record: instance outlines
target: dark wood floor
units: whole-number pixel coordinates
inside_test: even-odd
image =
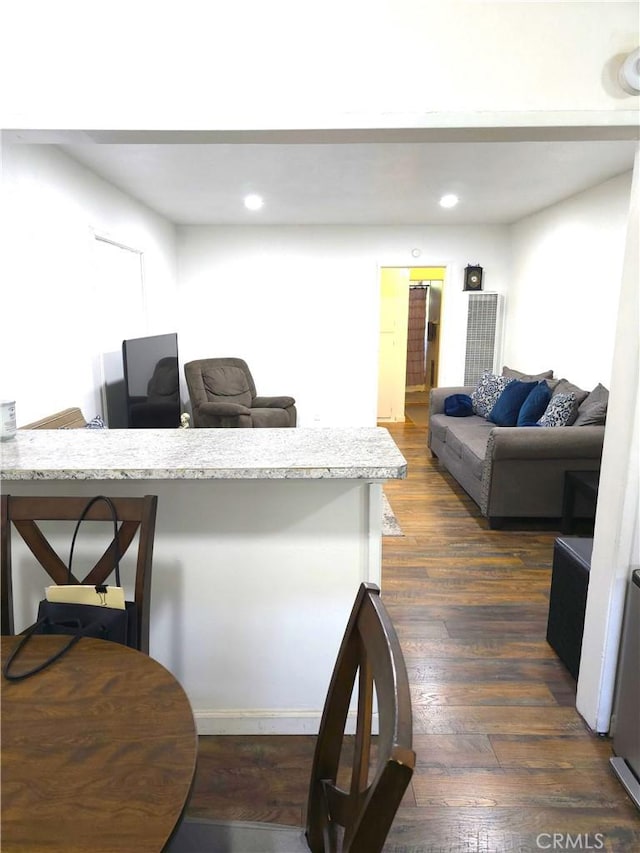
[[[610,769],[611,741],[591,735],[575,710],[575,684],[545,640],[553,541],[559,532],[550,528],[490,531],[474,505],[448,475],[442,473],[426,449],[424,427],[409,421],[388,428],[408,461],[409,479],[385,484],[385,492],[406,535],[383,539],[383,597],[401,639],[412,688],[417,768],[384,850],[390,853],[510,853],[543,850],[602,850],[626,853],[640,850],[640,817]],[[313,747],[312,737],[220,737],[201,737],[200,761],[189,812],[202,816],[299,824],[303,822],[307,780]]]

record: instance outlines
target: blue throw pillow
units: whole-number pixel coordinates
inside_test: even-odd
[[[499,426],[515,426],[519,415],[520,410],[523,404],[538,383],[536,382],[524,382],[516,379],[504,388],[489,415],[488,420]]]
[[[540,381],[529,394],[523,403],[517,418],[516,426],[538,426],[537,422],[545,412],[551,398],[551,390],[545,381]]]
[[[449,416],[456,417],[465,417],[473,414],[472,400],[469,395],[459,394],[454,394],[445,398],[444,405],[444,413]]]

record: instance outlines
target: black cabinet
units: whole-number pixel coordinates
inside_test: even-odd
[[[593,544],[593,539],[584,537],[565,537],[555,539],[548,620],[546,639],[575,679],[578,675],[583,634],[589,576]]]

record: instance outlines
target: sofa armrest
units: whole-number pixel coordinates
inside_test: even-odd
[[[454,394],[464,394],[470,396],[477,386],[456,386],[454,387],[439,387],[431,389],[429,397],[429,414],[431,415],[444,413],[444,402],[447,397]]]
[[[295,404],[295,399],[289,396],[258,396],[253,399],[252,403],[252,407],[257,408],[278,408],[287,409]]]
[[[565,474],[571,470],[600,470],[605,426],[564,427],[495,427],[490,430],[483,467],[479,505],[482,515],[490,518],[490,526],[496,526],[500,518],[512,516],[560,518],[562,514]]]
[[[602,453],[604,434],[604,426],[564,427],[495,427],[491,430],[486,454],[494,460],[511,459],[589,459],[600,460]]]

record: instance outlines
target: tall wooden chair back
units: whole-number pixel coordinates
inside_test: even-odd
[[[397,809],[412,776],[415,760],[412,744],[412,720],[410,694],[405,664],[396,633],[375,585],[361,584],[339,652],[327,696],[315,751],[309,790],[306,834],[311,851],[342,851],[352,853],[377,853],[383,846]],[[340,786],[339,771],[350,702],[357,679],[357,709],[355,738],[348,776],[348,788]],[[374,693],[377,706],[378,735],[372,744],[372,722],[374,718]]]
[[[284,853],[338,853],[378,853],[382,850],[396,813],[413,773],[416,758],[412,748],[412,718],[409,685],[402,651],[394,628],[375,584],[361,584],[349,619],[328,690],[316,745],[308,794],[306,829],[263,823],[231,822],[184,818],[165,853],[264,853],[269,850]],[[357,695],[355,738],[345,734],[354,687]],[[377,719],[378,734],[372,733],[372,722]]]
[[[55,584],[75,583],[96,584],[104,583],[113,570],[116,542],[114,538],[82,581],[72,574],[69,580],[68,562],[61,559],[37,522],[50,521],[78,521],[89,500],[88,497],[66,496],[23,496],[1,495],[1,543],[0,548],[1,612],[1,634],[14,634],[13,581],[11,536],[13,527],[20,535],[36,559]],[[150,597],[152,561],[157,505],[157,495],[147,495],[143,497],[111,498],[118,520],[117,547],[121,558],[132,544],[138,532],[134,589],[134,600],[137,606],[138,650],[149,653]],[[113,525],[111,510],[105,502],[97,501],[85,516],[88,521],[103,521]]]

